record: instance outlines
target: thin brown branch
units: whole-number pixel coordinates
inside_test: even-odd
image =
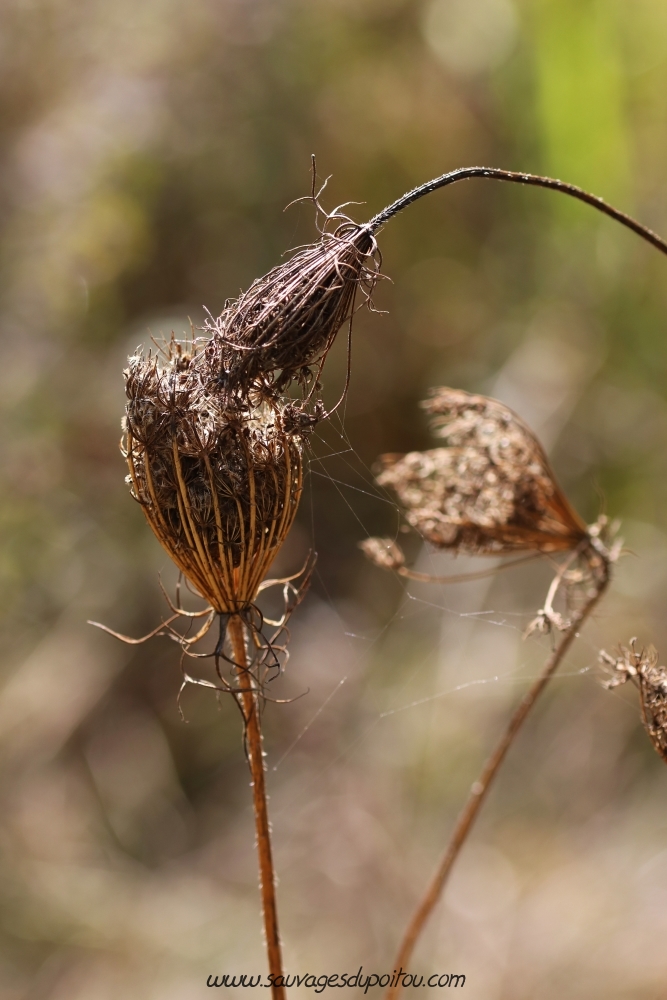
[[[236,667],[246,729],[246,742],[252,783],[263,916],[268,959],[270,972],[273,976],[272,987],[272,1000],[287,1000],[284,986],[275,984],[276,980],[283,976],[281,946],[278,925],[274,872],[265,783],[258,691],[254,686],[248,665],[243,621],[240,616],[234,615],[229,618],[228,631],[233,657]]]
[[[570,648],[581,627],[600,600],[609,583],[610,559],[596,547],[596,555],[600,561],[593,579],[594,589],[580,609],[574,613],[560,640],[544,666],[543,670],[519,703],[493,752],[486,762],[478,779],[473,783],[466,803],[458,818],[441,862],[407,928],[392,968],[407,970],[417,941],[440,898],[453,866],[466,840],[502,764],[523,723]],[[386,1000],[398,1000],[402,985],[400,975],[396,983],[388,989]]]
[[[549,177],[480,166],[473,166],[454,170],[417,187],[404,195],[379,213],[366,224],[371,233],[377,233],[381,226],[403,209],[427,194],[456,182],[474,178],[483,178],[551,189],[582,201],[633,231],[662,252],[667,254],[667,242],[651,230],[598,197],[573,184]]]

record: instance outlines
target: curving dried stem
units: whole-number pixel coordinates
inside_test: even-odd
[[[667,242],[647,227],[638,222],[630,216],[612,206],[599,197],[573,184],[545,176],[481,166],[474,166],[456,169],[418,186],[402,196],[371,219],[367,225],[374,234],[390,219],[412,203],[433,192],[457,182],[477,178],[494,180],[549,189],[581,201],[608,216],[633,231],[662,252],[667,254]]]
[[[394,968],[407,969],[411,960],[418,939],[441,896],[447,880],[505,758],[525,720],[564,658],[582,626],[600,600],[609,584],[611,565],[617,554],[615,549],[609,550],[601,543],[596,531],[592,531],[587,542],[583,543],[577,554],[584,564],[586,594],[583,602],[567,623],[562,623],[563,633],[554,650],[547,660],[541,673],[533,683],[516,708],[494,750],[486,762],[478,779],[473,783],[467,800],[457,820],[441,861],[405,932],[394,962]],[[387,1000],[396,1000],[401,992],[402,984],[400,975],[387,992]],[[567,574],[562,570],[556,577],[556,589]],[[554,595],[551,591],[544,608],[550,607]],[[565,565],[572,563],[572,557]]]
[[[413,570],[405,566],[405,556],[399,545],[392,539],[384,537],[370,537],[358,543],[359,547],[370,561],[381,568],[393,570],[400,576],[413,581],[440,584],[452,584],[468,582],[493,576],[498,572],[533,560],[538,557],[541,553],[532,553],[499,565],[492,566],[484,570],[458,574],[438,575],[425,573]]]
[[[253,680],[246,649],[245,621],[238,615],[231,615],[227,627],[238,683],[239,698],[244,718],[247,755],[251,775],[259,867],[261,899],[269,967],[272,977],[272,1000],[285,1000],[286,995],[282,965],[281,944],[279,933],[271,839],[265,782],[265,775],[260,716],[261,692]]]

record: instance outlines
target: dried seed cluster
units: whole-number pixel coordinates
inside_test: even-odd
[[[219,351],[212,341],[180,344],[172,338],[161,359],[154,355],[135,354],[125,372],[127,398],[124,450],[129,468],[128,482],[156,536],[183,573],[217,612],[236,613],[251,604],[270,564],[284,540],[296,514],[302,487],[302,441],[298,428],[285,428],[286,405],[232,394],[219,382]]]
[[[302,438],[325,413],[317,396],[321,367],[339,329],[352,316],[359,286],[369,298],[379,273],[379,257],[373,233],[336,212],[325,218],[341,222],[333,232],[324,231],[318,243],[304,248],[256,282],[235,301],[227,303],[222,315],[204,326],[208,338],[180,344],[173,337],[160,356],[135,354],[125,374],[127,398],[124,450],[130,473],[128,480],[157,538],[200,594],[219,612],[232,613],[248,608],[293,521],[302,490]],[[284,395],[294,381],[303,389],[300,401]]]
[[[295,380],[305,386],[312,380],[311,368],[319,369],[341,327],[353,316],[357,289],[362,286],[368,300],[378,278],[379,268],[377,245],[369,228],[345,220],[333,233],[324,232],[319,242],[301,249],[288,260],[257,280],[236,301],[228,302],[221,316],[206,323],[206,331],[211,334],[218,358],[220,382],[230,391],[241,396],[257,391],[265,398],[274,399]]]
[[[631,680],[639,689],[643,721],[647,733],[657,752],[667,763],[667,667],[658,665],[658,653],[652,645],[647,649],[637,648],[637,639],[632,638],[628,647],[620,646],[620,656],[613,657],[604,651],[600,652],[600,659],[609,668],[612,675],[605,685],[608,689],[612,689]]]
[[[474,554],[497,554],[524,551],[556,552],[573,549],[587,537],[587,529],[558,486],[541,445],[519,417],[503,404],[487,397],[448,388],[435,389],[423,406],[431,414],[434,433],[445,440],[446,446],[405,455],[382,455],[378,484],[392,488],[404,506],[407,522],[436,547]]]

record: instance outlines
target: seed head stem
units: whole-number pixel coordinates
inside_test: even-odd
[[[408,969],[416,943],[427,921],[439,900],[453,866],[466,840],[509,749],[532,708],[554,674],[577,636],[579,630],[600,600],[609,584],[609,561],[599,553],[601,560],[600,572],[594,577],[594,590],[580,609],[574,613],[568,626],[556,647],[546,662],[541,673],[519,703],[496,747],[486,762],[478,779],[473,783],[467,800],[458,818],[441,862],[407,928],[392,967]],[[387,991],[386,1000],[398,1000],[402,984],[400,980]]]
[[[419,186],[402,196],[371,219],[365,226],[374,234],[391,218],[406,207],[429,193],[459,181],[475,178],[484,178],[551,189],[566,194],[587,204],[602,212],[633,231],[667,255],[667,242],[651,230],[596,196],[575,185],[553,178],[532,174],[479,166],[473,166],[454,170]]]
[[[252,682],[247,660],[244,627],[243,621],[239,615],[232,615],[227,623],[233,659],[235,663],[246,728],[246,741],[252,784],[259,867],[260,887],[269,969],[273,976],[272,987],[272,1000],[287,1000],[284,986],[275,984],[276,979],[283,976],[281,946],[278,924],[274,871],[264,772],[258,693]]]

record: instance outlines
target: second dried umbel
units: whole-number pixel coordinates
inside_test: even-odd
[[[542,447],[527,426],[512,410],[495,399],[450,388],[437,388],[422,405],[430,413],[433,432],[445,441],[445,446],[421,452],[381,456],[377,483],[392,488],[403,506],[407,522],[435,547],[468,554],[491,555],[524,551],[553,552],[573,550],[587,538],[587,527],[560,490]]]
[[[180,344],[173,340],[165,347],[163,359],[137,354],[130,359],[126,375],[127,408],[124,452],[128,461],[130,486],[157,538],[200,595],[219,613],[235,614],[250,606],[271,563],[286,536],[296,513],[302,489],[302,443],[298,432],[285,430],[284,408],[279,402],[231,405],[216,376],[215,354],[207,343]]]

